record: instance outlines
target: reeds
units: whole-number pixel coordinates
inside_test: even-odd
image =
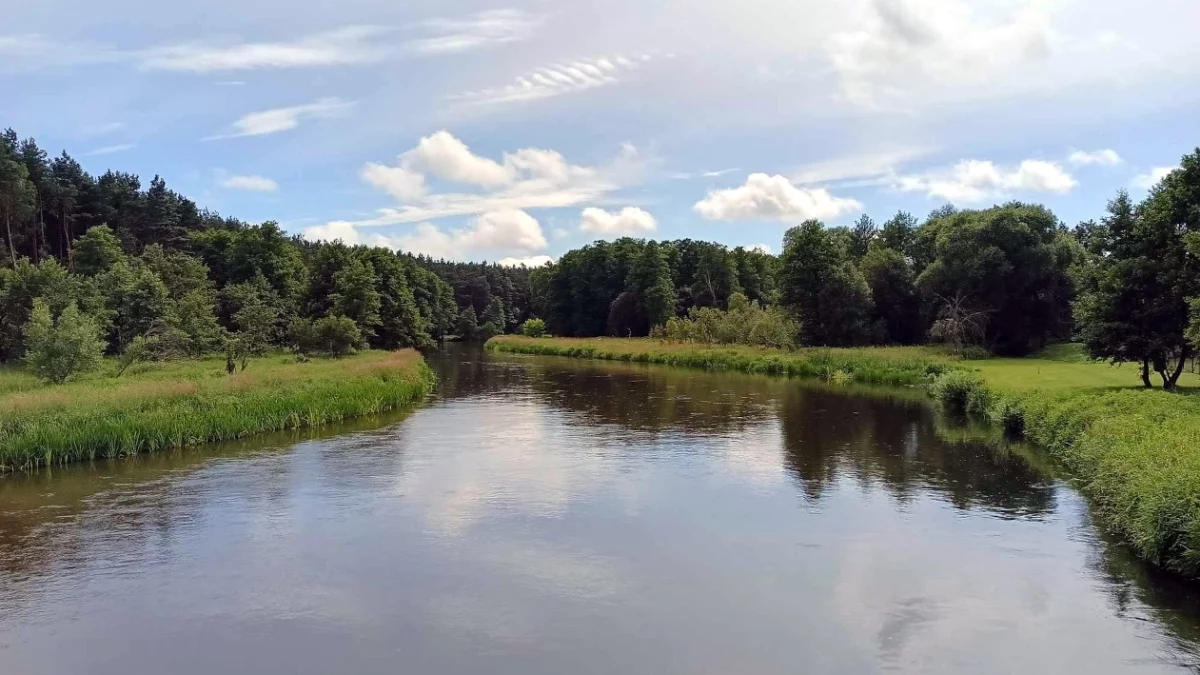
[[[392,352],[365,352],[352,358],[298,363],[289,357],[277,356],[252,362],[249,370],[230,376],[224,374],[224,362],[216,360],[153,364],[119,378],[101,376],[61,386],[23,387],[14,393],[0,394],[0,470],[12,470],[166,450],[206,442],[235,439],[255,433],[321,425],[356,416],[372,414],[420,400],[433,388],[433,376],[417,353],[410,351]],[[15,377],[7,371],[0,378]]]

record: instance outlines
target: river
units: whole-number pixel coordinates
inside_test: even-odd
[[[493,356],[458,347],[429,358],[440,376],[438,393],[422,408],[306,433],[277,434],[246,442],[0,478],[0,673],[7,675],[134,675],[455,673],[510,674],[1039,673],[1193,672],[1200,669],[1200,600],[1194,586],[1152,572],[1095,532],[1084,501],[1039,453],[988,438],[988,432],[944,417],[914,392],[863,392],[759,377],[541,357]]]

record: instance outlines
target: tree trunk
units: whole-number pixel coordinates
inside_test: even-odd
[[[62,230],[64,242],[63,248],[64,254],[68,264],[68,269],[74,271],[73,260],[73,251],[71,243],[71,235],[69,229],[69,220],[65,210],[62,216]]]
[[[1150,389],[1153,387],[1150,377],[1150,371],[1149,362],[1147,359],[1143,359],[1141,373],[1141,378],[1145,389]]]
[[[1168,380],[1165,376],[1164,379],[1164,389],[1169,390],[1175,390],[1177,387],[1177,383],[1184,370],[1186,364],[1190,356],[1191,347],[1186,344],[1181,349],[1178,361]]]
[[[6,232],[13,268],[15,269],[17,265],[17,260],[14,243],[12,238],[11,221],[11,215],[6,212],[5,218]]]

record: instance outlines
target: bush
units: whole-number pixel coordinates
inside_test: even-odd
[[[24,330],[26,348],[25,361],[37,376],[44,381],[60,384],[79,374],[94,370],[100,363],[105,345],[100,336],[100,329],[94,320],[80,312],[75,302],[69,303],[55,322],[52,318],[49,308],[43,298],[34,299],[32,312]]]
[[[523,323],[521,327],[521,334],[527,337],[543,337],[546,333],[546,326],[545,321],[539,318],[530,318]]]
[[[348,317],[332,315],[323,318],[315,322],[313,328],[319,351],[323,351],[334,357],[339,357],[353,354],[360,348],[366,345],[361,331],[356,323]]]
[[[756,302],[747,300],[741,293],[732,293],[729,299],[729,309],[725,311],[709,307],[693,307],[686,318],[674,317],[652,331],[652,337],[681,342],[698,342],[710,344],[735,344],[779,348],[794,347],[798,326],[781,311],[772,307],[763,307]]]
[[[952,370],[939,375],[934,379],[930,389],[932,395],[952,410],[959,412],[987,412],[987,394],[983,384],[979,377],[975,374],[959,370]]]

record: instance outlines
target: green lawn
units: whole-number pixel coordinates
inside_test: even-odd
[[[1079,345],[1068,344],[1055,346],[1029,358],[996,358],[978,361],[965,361],[962,365],[977,372],[990,387],[1006,391],[1039,390],[1044,391],[1071,390],[1105,390],[1142,387],[1139,366],[1134,364],[1113,365],[1088,360]],[[1200,389],[1200,376],[1186,372],[1180,379],[1180,387],[1186,389]],[[1152,381],[1157,386],[1161,385],[1161,378],[1152,373]]]

